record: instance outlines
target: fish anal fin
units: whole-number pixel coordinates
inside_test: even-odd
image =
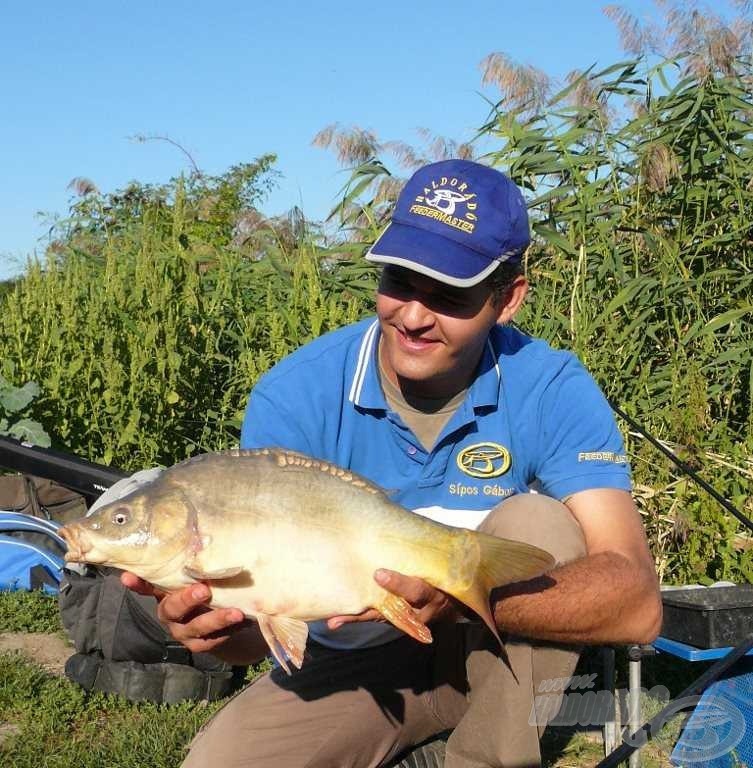
[[[193,579],[200,581],[227,579],[237,576],[244,571],[244,567],[233,567],[222,569],[206,570],[195,564],[184,566],[184,572]]]
[[[256,614],[255,618],[258,623],[262,635],[274,657],[289,676],[291,673],[285,654],[273,631],[269,616],[265,614]]]
[[[283,616],[276,616],[260,613],[255,616],[263,636],[275,658],[283,669],[290,675],[291,673],[288,660],[299,670],[303,663],[308,634],[308,625],[301,620]]]
[[[419,620],[416,611],[402,598],[391,593],[385,593],[383,600],[375,607],[396,627],[420,642],[427,643],[432,643],[432,634],[428,627]]]

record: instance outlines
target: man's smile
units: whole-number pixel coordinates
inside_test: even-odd
[[[441,344],[439,340],[413,334],[398,327],[393,326],[397,338],[401,347],[410,352],[422,352],[435,347],[436,345]]]

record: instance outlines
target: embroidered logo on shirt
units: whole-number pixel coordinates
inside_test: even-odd
[[[475,228],[477,203],[475,202],[476,194],[469,191],[467,183],[455,177],[444,176],[433,180],[423,189],[423,193],[416,196],[414,204],[410,206],[409,213],[434,219],[446,225],[467,233],[472,233]]]
[[[470,476],[480,478],[488,478],[497,477],[508,471],[511,465],[511,457],[509,451],[503,446],[496,443],[487,442],[472,445],[463,449],[457,456],[457,464],[461,471]]]
[[[599,461],[603,461],[618,464],[623,464],[627,463],[627,456],[623,454],[619,454],[609,451],[599,451],[595,452],[580,452],[578,455],[578,462]]]

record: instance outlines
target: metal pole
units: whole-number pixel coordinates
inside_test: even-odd
[[[639,647],[630,647],[629,652],[629,734],[635,733],[640,729],[641,721],[640,699],[641,695],[641,652]],[[629,761],[629,768],[640,768],[641,764],[640,752],[636,750],[630,754]]]
[[[615,692],[615,652],[614,648],[609,646],[602,648],[603,660],[604,688],[608,691],[612,698],[612,709],[610,718],[604,723],[604,744],[605,756],[611,753],[618,746],[619,701]]]

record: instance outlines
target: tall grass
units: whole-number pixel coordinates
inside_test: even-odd
[[[220,449],[234,443],[248,392],[259,376],[281,357],[312,338],[359,317],[366,309],[355,288],[322,267],[314,243],[304,240],[292,253],[277,247],[261,258],[252,258],[241,250],[199,242],[182,245],[183,210],[177,205],[171,212],[171,230],[152,226],[149,213],[101,240],[96,259],[75,249],[49,255],[45,264],[33,264],[8,298],[0,319],[0,372],[12,381],[34,378],[43,390],[34,405],[34,415],[49,428],[56,444],[89,459],[130,469],[179,460],[198,450]]]
[[[738,506],[751,514],[749,460],[753,450],[751,399],[753,352],[753,260],[750,250],[750,222],[753,211],[753,138],[745,120],[753,108],[740,73],[732,77],[683,77],[672,83],[666,70],[681,68],[674,60],[643,70],[636,60],[580,77],[548,103],[546,114],[529,115],[523,110],[496,114],[483,129],[502,143],[488,160],[506,168],[516,181],[529,190],[539,244],[531,270],[535,288],[520,324],[533,333],[575,349],[610,396],[660,438],[672,442],[681,455]],[[706,494],[681,477],[649,448],[631,436],[630,447],[639,485],[648,490],[640,496],[662,575],[683,580],[733,578],[746,581],[753,577],[749,552],[738,548],[737,525]],[[603,114],[617,96],[616,112],[626,116],[625,95],[641,104],[637,116],[608,124]],[[585,103],[573,103],[571,98],[579,86],[593,97]],[[711,454],[725,455],[726,463],[714,461]]]

